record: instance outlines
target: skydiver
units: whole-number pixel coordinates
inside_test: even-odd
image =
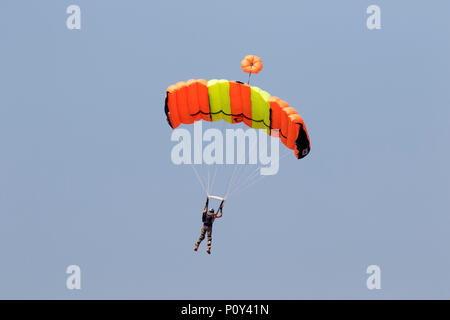
[[[200,244],[205,238],[205,233],[207,233],[208,241],[207,254],[211,254],[212,231],[212,226],[216,218],[221,218],[223,213],[223,204],[224,200],[223,199],[218,209],[218,214],[214,214],[214,209],[212,208],[208,210],[209,198],[207,197],[206,203],[203,209],[202,214],[202,219],[203,225],[201,229],[201,234],[196,244],[195,243],[194,251],[197,251]]]

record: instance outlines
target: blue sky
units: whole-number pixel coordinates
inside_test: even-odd
[[[0,6],[0,33],[2,41],[0,83],[0,298],[246,299],[360,298],[364,299],[450,298],[448,242],[450,174],[449,53],[449,4],[439,1],[252,1],[1,1]],[[189,78],[246,80],[239,63],[247,53],[261,56],[265,68],[252,79],[252,84],[286,100],[305,120],[311,139],[311,152],[305,159],[284,158],[278,172],[227,201],[223,216],[214,226],[212,255],[192,250],[200,231],[204,194],[189,166],[174,166],[170,160],[171,134],[163,113],[164,91],[169,85]],[[82,290],[72,291],[65,289],[66,268],[73,263],[82,269]],[[366,28],[366,8],[373,3],[381,7],[382,30],[371,31]],[[82,30],[66,29],[66,8],[71,4],[82,7]],[[382,290],[366,289],[366,267],[373,264],[381,266]]]

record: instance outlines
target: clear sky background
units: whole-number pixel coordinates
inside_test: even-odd
[[[0,298],[244,299],[355,298],[359,299],[450,298],[449,214],[450,178],[450,89],[449,3],[444,1],[174,1],[0,1]],[[257,54],[263,58],[264,68],[251,82],[294,106],[305,120],[311,139],[312,151],[305,159],[283,158],[279,173],[262,181],[227,201],[223,218],[214,225],[213,254],[208,256],[203,249],[194,254],[193,246],[199,234],[204,195],[189,166],[174,166],[170,160],[171,132],[163,114],[164,92],[170,84],[191,78],[247,80],[239,65],[245,54]],[[68,290],[65,286],[67,265],[78,264],[82,271],[82,290]],[[366,28],[366,8],[373,3],[381,7],[382,30],[370,31]],[[81,6],[82,30],[66,29],[66,9],[71,3]],[[366,267],[373,264],[381,266],[381,290],[366,289]]]

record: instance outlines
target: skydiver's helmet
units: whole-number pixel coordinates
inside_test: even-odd
[[[213,215],[214,214],[214,210],[212,207],[210,210],[209,208],[208,215]]]

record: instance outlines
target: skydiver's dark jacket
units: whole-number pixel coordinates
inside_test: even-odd
[[[216,217],[216,215],[208,215],[207,212],[203,212],[202,219],[202,221],[205,227],[206,226],[211,227]]]

